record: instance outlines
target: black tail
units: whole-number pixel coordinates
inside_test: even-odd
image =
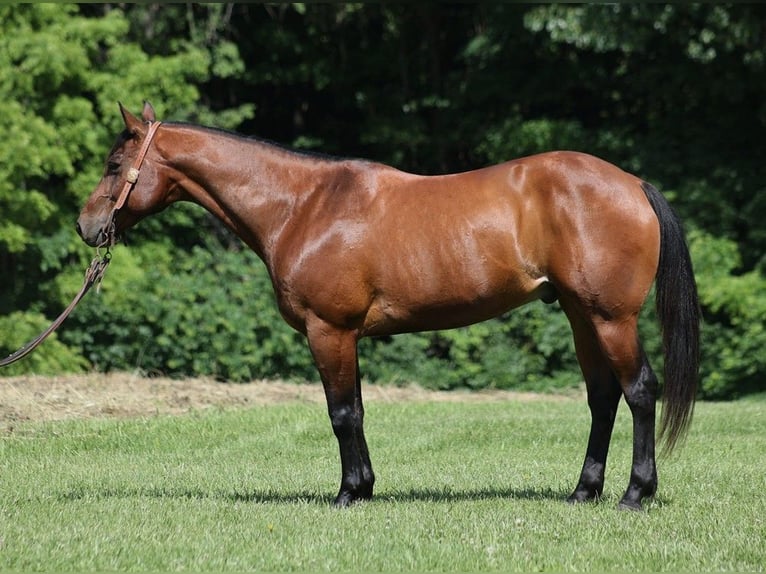
[[[700,311],[697,290],[690,256],[680,221],[666,200],[654,186],[643,182],[642,187],[659,220],[660,228],[660,253],[656,281],[656,307],[662,329],[664,357],[664,403],[659,436],[665,440],[666,453],[672,451],[678,440],[684,436],[691,421],[698,382],[700,325]]]

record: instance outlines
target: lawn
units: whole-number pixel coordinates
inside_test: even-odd
[[[630,418],[622,404],[613,442],[604,499],[598,503],[572,506],[563,501],[577,479],[588,430],[587,406],[580,398],[543,397],[523,400],[443,401],[370,401],[367,407],[367,435],[377,479],[375,500],[339,511],[330,505],[340,480],[337,447],[323,406],[294,400],[278,404],[192,410],[189,414],[20,422],[0,436],[0,570],[52,571],[128,570],[393,571],[511,571],[763,571],[766,561],[766,397],[753,398],[730,403],[698,403],[692,431],[683,448],[659,463],[660,491],[642,514],[615,509],[627,481],[630,461]]]

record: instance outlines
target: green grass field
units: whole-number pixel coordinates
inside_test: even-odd
[[[577,479],[588,430],[587,408],[583,400],[552,398],[525,401],[370,403],[367,408],[367,434],[377,478],[375,501],[339,511],[330,505],[340,480],[337,448],[323,406],[297,403],[200,411],[186,415],[19,424],[0,438],[0,570],[52,571],[95,570],[428,571],[763,571],[766,560],[766,397],[721,404],[698,404],[690,438],[674,456],[660,461],[660,492],[643,513],[619,512],[615,507],[627,483],[630,457],[630,419],[622,404],[613,442],[604,500],[596,504],[572,506],[562,502]]]

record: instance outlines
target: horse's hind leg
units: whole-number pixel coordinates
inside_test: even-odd
[[[573,328],[576,351],[586,383],[588,402],[591,415],[591,426],[584,463],[577,486],[568,499],[569,502],[582,502],[598,498],[603,493],[604,476],[609,446],[618,405],[622,392],[620,385],[604,357],[592,327],[575,316],[569,316]]]
[[[633,457],[631,475],[629,485],[620,502],[620,507],[633,510],[640,510],[642,500],[655,494],[658,482],[655,457],[655,416],[658,381],[645,355],[642,350],[639,372],[634,376],[624,393],[633,418]]]
[[[583,500],[597,496],[603,486],[603,472],[620,392],[624,395],[633,417],[633,460],[629,485],[620,502],[621,508],[640,509],[643,498],[654,495],[657,487],[657,477],[655,457],[655,406],[657,391],[657,380],[640,345],[637,329],[637,315],[611,320],[595,317],[590,320],[572,320],[579,355],[587,383],[592,419],[591,435],[580,481],[570,500]],[[580,350],[585,345],[586,350]]]

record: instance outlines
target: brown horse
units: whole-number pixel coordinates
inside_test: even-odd
[[[372,497],[374,478],[363,430],[363,409],[356,345],[361,337],[459,327],[487,319],[539,298],[547,303],[558,299],[571,324],[578,358],[586,382],[592,422],[583,469],[570,501],[595,500],[602,492],[607,454],[619,399],[624,395],[633,417],[633,454],[631,478],[619,506],[640,510],[642,499],[656,493],[655,412],[658,383],[640,343],[636,324],[641,308],[655,279],[658,313],[663,328],[665,395],[661,433],[671,449],[688,427],[695,399],[699,349],[699,310],[692,265],[681,227],[665,199],[649,184],[600,159],[574,151],[545,153],[470,172],[438,176],[418,176],[370,161],[312,156],[222,131],[180,123],[159,123],[147,102],[140,120],[120,106],[126,127],[110,151],[103,176],[82,211],[76,228],[90,246],[113,244],[124,230],[179,199],[197,203],[219,218],[262,258],[269,272],[283,319],[306,336],[324,387],[332,427],[339,443],[342,474],[337,506]]]

